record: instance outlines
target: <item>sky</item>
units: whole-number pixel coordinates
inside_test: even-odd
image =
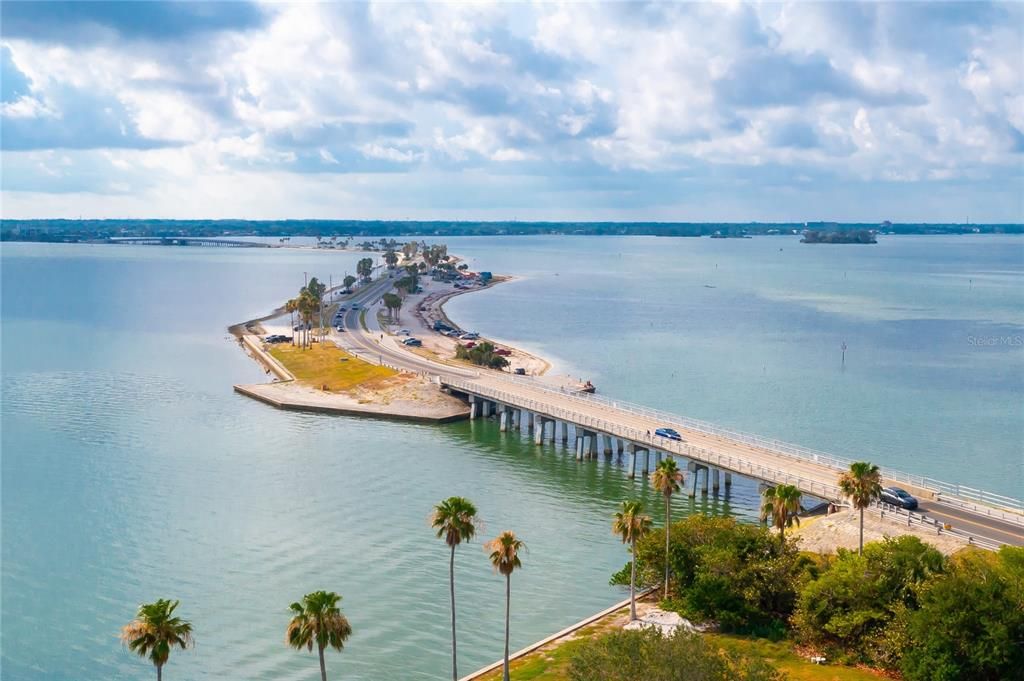
[[[328,3],[4,2],[0,6],[0,210],[2,218],[153,218],[538,220],[1024,222],[1024,4],[879,2],[717,3]]]

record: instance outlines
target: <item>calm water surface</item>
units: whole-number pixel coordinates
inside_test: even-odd
[[[520,647],[622,597],[606,580],[627,558],[608,528],[611,509],[624,496],[643,495],[660,523],[657,501],[641,482],[627,481],[618,462],[578,463],[555,446],[538,448],[483,422],[434,427],[279,412],[231,393],[231,383],[262,380],[263,374],[226,335],[226,324],[262,313],[299,287],[304,271],[326,278],[354,270],[357,254],[290,251],[2,244],[2,664],[4,679],[151,678],[151,669],[121,649],[115,635],[140,601],[172,596],[197,629],[197,649],[173,657],[168,672],[186,679],[314,679],[318,673],[315,656],[290,651],[283,643],[288,603],[317,588],[337,590],[355,630],[345,652],[328,660],[339,679],[444,678],[448,669],[447,550],[428,530],[431,504],[453,493],[472,497],[485,520],[484,538],[513,528],[528,541],[527,568],[513,578],[512,647]],[[791,239],[720,240],[623,238],[519,237],[445,240],[481,268],[522,275],[516,282],[452,301],[449,313],[465,325],[535,349],[556,360],[556,370],[593,379],[604,393],[840,453],[1017,495],[1024,486],[1024,348],[998,339],[1024,335],[1024,239],[992,237],[887,239],[874,248],[801,246]],[[501,655],[503,585],[476,541],[460,550],[457,563],[461,671],[467,672]],[[757,488],[740,481],[729,500],[676,504],[678,514],[709,511],[753,517]],[[844,370],[838,352],[844,340],[849,348]]]

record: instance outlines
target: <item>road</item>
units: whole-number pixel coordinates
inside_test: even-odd
[[[664,418],[615,407],[574,393],[557,390],[531,378],[513,378],[493,371],[464,369],[426,359],[402,347],[393,337],[380,331],[371,308],[393,285],[391,277],[385,277],[356,292],[351,300],[366,310],[369,331],[364,331],[359,320],[362,310],[347,309],[343,318],[347,332],[335,335],[336,340],[348,350],[408,371],[442,377],[445,384],[496,401],[537,412],[552,418],[571,422],[645,446],[768,482],[794,484],[808,495],[834,500],[842,498],[836,486],[838,471],[835,467],[791,455],[768,447],[689,427],[679,422],[666,423]],[[983,510],[972,510],[929,499],[931,492],[895,480],[883,480],[883,484],[904,487],[922,499],[919,512],[952,525],[958,531],[1008,544],[1024,545],[1024,517],[1020,524],[991,517]],[[684,442],[675,442],[652,435],[656,429],[669,424],[681,433]]]

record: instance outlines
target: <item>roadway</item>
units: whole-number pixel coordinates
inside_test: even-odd
[[[426,359],[399,345],[393,337],[381,332],[376,322],[374,306],[393,285],[392,277],[386,276],[355,292],[343,317],[345,333],[333,335],[337,342],[355,354],[363,354],[411,372],[439,376],[458,390],[468,390],[483,397],[540,413],[553,418],[581,424],[591,429],[626,439],[654,450],[669,452],[699,462],[765,481],[795,484],[805,493],[824,499],[840,500],[836,484],[839,471],[828,465],[794,457],[753,444],[686,427],[679,423],[668,424],[655,417],[589,401],[583,396],[559,391],[530,378],[512,380],[509,376],[489,370],[462,369]],[[918,512],[948,523],[960,531],[1009,544],[1024,545],[1024,525],[990,517],[984,513],[928,499],[930,492],[885,479],[882,484],[908,488],[921,499]],[[680,443],[651,435],[655,430],[669,424],[681,433],[684,442]],[[359,320],[362,311],[366,310],[369,330],[363,330]],[[358,303],[362,310],[352,310],[351,303]]]

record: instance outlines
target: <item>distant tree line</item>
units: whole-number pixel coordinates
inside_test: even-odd
[[[804,243],[854,244],[875,244],[877,242],[874,230],[830,231],[806,230],[800,242]]]
[[[259,236],[270,237],[303,236],[329,239],[338,236],[367,238],[360,247],[385,250],[403,248],[395,239],[380,239],[392,236],[525,235],[534,234],[639,235],[682,237],[708,236],[717,232],[726,235],[750,234],[758,235],[799,232],[822,223],[599,222],[427,221],[284,220],[278,221],[214,220],[67,220],[63,219],[17,220],[0,220],[0,240],[73,242],[129,236],[144,237],[226,237]],[[847,232],[878,230],[900,234],[957,234],[974,232],[1024,234],[1023,224],[915,223],[886,223],[834,223],[834,231]]]

